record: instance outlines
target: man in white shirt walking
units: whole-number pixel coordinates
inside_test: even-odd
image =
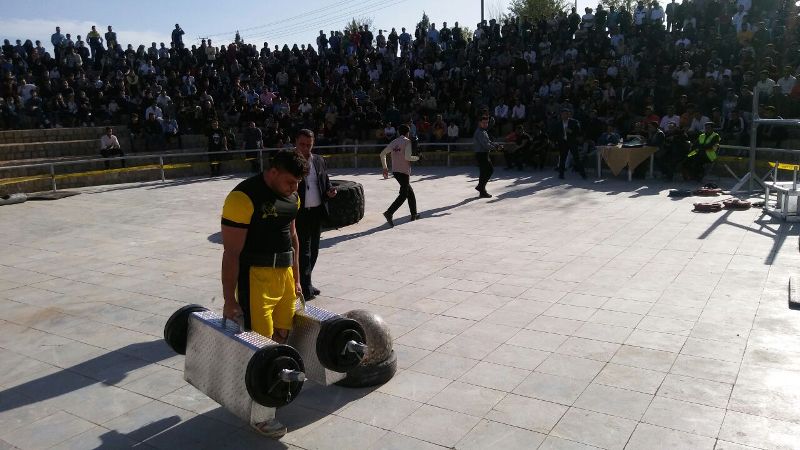
[[[384,180],[388,178],[388,169],[386,156],[391,153],[392,163],[392,172],[394,177],[400,185],[400,189],[396,199],[383,214],[390,226],[394,227],[393,215],[407,199],[412,221],[419,219],[420,215],[417,212],[416,198],[413,189],[410,184],[410,162],[418,161],[420,157],[412,155],[412,145],[409,138],[410,132],[410,128],[404,124],[398,127],[398,137],[388,144],[386,148],[380,153],[380,158],[383,169]]]

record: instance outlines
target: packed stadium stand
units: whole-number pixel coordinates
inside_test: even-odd
[[[664,4],[637,2],[632,9],[598,6],[537,21],[514,17],[484,22],[469,32],[457,23],[420,25],[416,30],[370,30],[367,26],[341,31],[321,31],[315,43],[288,45],[243,42],[238,33],[233,44],[218,46],[210,40],[188,46],[177,24],[172,43],[121,47],[111,25],[104,35],[93,29],[82,39],[56,30],[52,37],[53,52],[29,40],[5,41],[0,58],[0,128],[0,137],[0,165],[99,155],[97,140],[103,133],[102,125],[113,125],[126,154],[205,147],[211,121],[217,120],[228,137],[228,149],[249,145],[245,130],[254,121],[266,148],[289,146],[293,131],[302,127],[316,131],[318,145],[385,142],[402,122],[412,124],[412,133],[422,142],[451,142],[470,137],[476,126],[475,118],[486,111],[493,116],[492,135],[503,137],[520,123],[533,135],[544,134],[563,108],[569,108],[580,122],[586,143],[595,143],[606,133],[646,135],[646,125],[655,121],[669,137],[692,140],[710,120],[726,144],[747,145],[754,90],[759,92],[761,117],[800,117],[800,51],[797,7],[793,0],[686,0]],[[759,127],[758,145],[770,148],[791,145],[794,132],[779,127]],[[26,175],[1,171],[0,178]],[[88,30],[65,30],[75,35]]]

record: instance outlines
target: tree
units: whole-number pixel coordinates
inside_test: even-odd
[[[345,29],[349,34],[358,30],[360,26],[366,26],[372,29],[373,27],[373,18],[371,17],[364,16],[357,18],[353,17],[350,21],[346,23]]]
[[[461,30],[461,34],[463,37],[464,42],[468,42],[472,41],[473,35],[473,31],[467,26],[460,26]]]
[[[634,0],[601,0],[600,3],[604,5],[608,9],[613,6],[618,10],[624,6],[628,11],[632,11],[634,6]]]
[[[527,18],[533,20],[538,20],[542,18],[550,18],[562,11],[568,10],[572,3],[566,0],[511,0],[508,9],[512,15],[522,18]]]
[[[419,23],[418,21],[417,28],[418,30],[420,27],[424,30],[428,30],[430,27],[430,21],[428,16],[424,10],[423,13],[422,18]]]

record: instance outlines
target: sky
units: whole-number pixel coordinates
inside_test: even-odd
[[[210,37],[216,45],[231,42],[237,29],[245,42],[261,45],[266,41],[271,45],[314,43],[319,30],[341,30],[350,18],[372,18],[374,30],[406,27],[410,33],[425,11],[439,29],[445,20],[451,27],[455,21],[474,30],[481,17],[481,0],[308,0],[293,3],[280,0],[240,0],[224,2],[205,0],[138,0],[134,1],[104,0],[80,0],[69,2],[54,0],[28,0],[20,2],[6,1],[0,19],[0,39],[9,39],[12,44],[18,39],[41,40],[46,49],[51,50],[50,37],[58,25],[63,33],[70,33],[73,39],[79,34],[83,39],[94,24],[102,35],[111,24],[124,48],[127,43],[149,47],[151,42],[170,42],[170,33],[177,22],[185,32],[184,42],[189,45],[200,42],[200,37]],[[484,0],[484,13],[487,20],[507,10],[509,0]],[[592,0],[578,0],[579,10],[597,3]]]

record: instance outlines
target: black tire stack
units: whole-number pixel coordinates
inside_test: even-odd
[[[327,228],[338,228],[357,223],[364,217],[365,209],[365,200],[363,186],[359,183],[353,181],[339,180],[331,180],[332,185],[337,189],[337,195],[328,201],[329,213],[328,217],[323,224]]]

